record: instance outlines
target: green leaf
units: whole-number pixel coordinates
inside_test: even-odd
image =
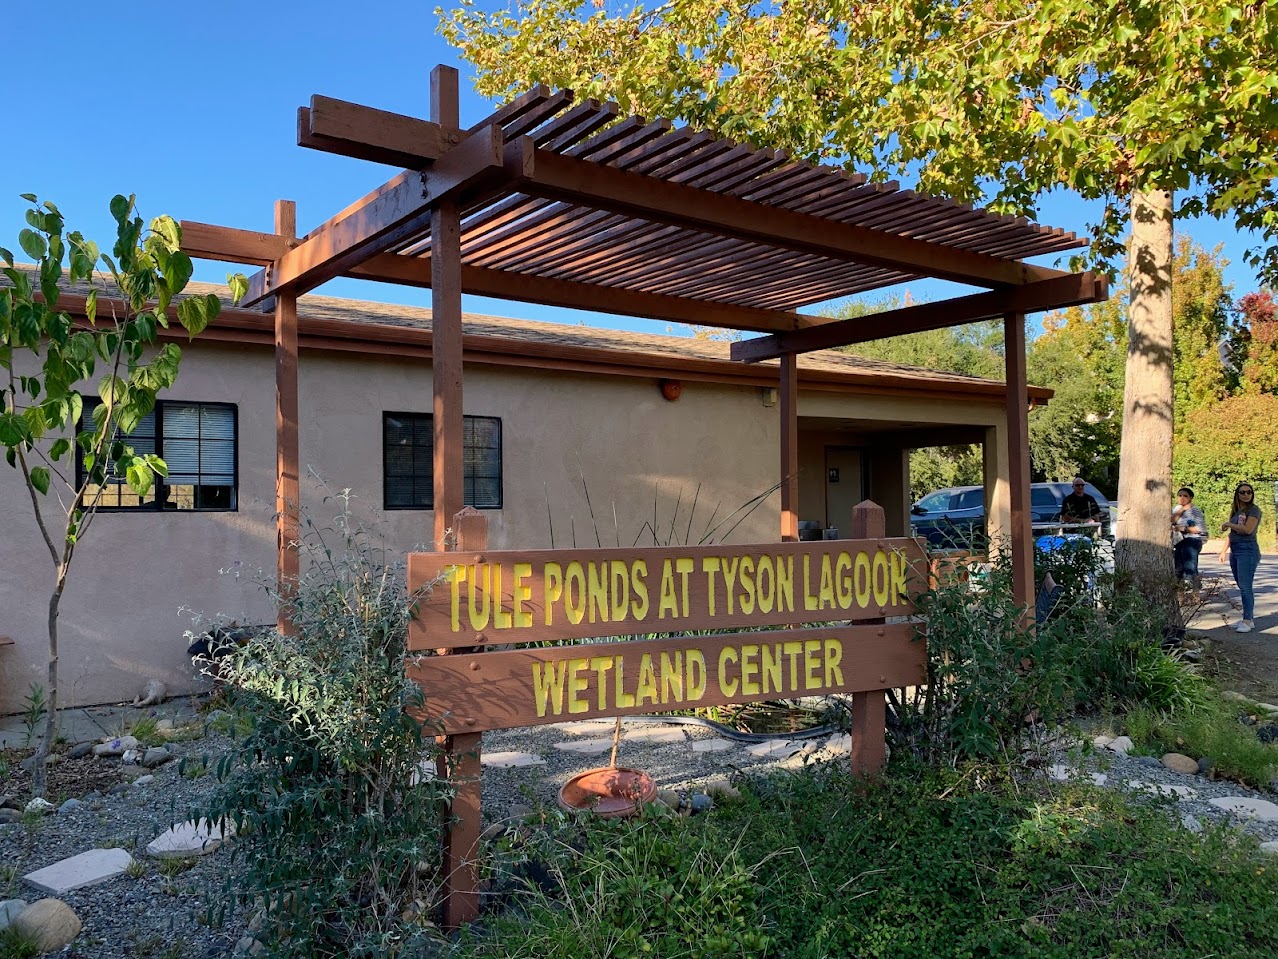
[[[29,229],[23,229],[19,234],[19,243],[24,252],[34,260],[41,260],[47,251],[47,245],[45,239],[39,234]]]
[[[26,200],[27,202],[34,203],[38,202],[38,198],[37,195],[29,193],[23,193],[25,194],[20,194],[20,198]]]
[[[227,283],[231,293],[233,302],[238,304],[246,294],[248,289],[248,279],[243,273],[227,274]]]
[[[119,224],[123,225],[131,209],[132,203],[122,195],[116,195],[110,202],[110,211],[112,216]]]
[[[98,289],[91,289],[86,298],[85,309],[86,316],[91,325],[96,323]]]
[[[162,215],[153,219],[150,225],[152,233],[163,239],[168,248],[175,251],[180,248],[181,236],[180,227],[171,217]]]
[[[30,481],[32,486],[43,495],[47,494],[50,484],[50,475],[48,469],[44,467],[35,467],[30,470]]]
[[[50,456],[54,461],[58,460],[70,450],[71,446],[70,441],[65,438],[61,438],[54,443],[50,449]]]
[[[154,483],[154,472],[143,458],[134,458],[126,470],[125,476],[126,482],[130,489],[140,496],[147,495]]]
[[[155,473],[162,477],[167,477],[169,473],[167,465],[164,460],[157,455],[153,454],[147,454],[144,458],[147,463]]]
[[[6,248],[0,247],[0,257],[9,267],[13,267],[14,263],[13,253]]]
[[[189,297],[179,302],[177,308],[178,320],[192,337],[204,331],[220,310],[220,302],[216,295],[210,294]]]

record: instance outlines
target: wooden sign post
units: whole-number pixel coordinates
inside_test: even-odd
[[[877,773],[885,761],[884,693],[886,689],[920,684],[926,675],[926,650],[914,622],[885,620],[914,613],[913,598],[926,582],[926,556],[917,539],[884,537],[883,509],[867,501],[854,510],[855,539],[803,543],[569,550],[487,551],[485,519],[473,509],[455,514],[456,551],[410,554],[408,562],[409,589],[420,598],[410,627],[408,675],[423,688],[422,717],[442,731],[441,772],[453,778],[454,798],[444,849],[444,922],[450,929],[477,916],[476,870],[480,824],[479,748],[482,731],[777,699],[853,693],[852,768],[859,774]]]

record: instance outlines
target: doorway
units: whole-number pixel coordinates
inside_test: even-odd
[[[862,448],[845,446],[825,446],[825,526],[839,529],[840,536],[848,537],[851,519],[851,509],[866,498],[865,456]]]

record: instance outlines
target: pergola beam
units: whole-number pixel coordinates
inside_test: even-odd
[[[535,148],[527,153],[523,166],[525,172],[513,186],[521,192],[657,222],[671,224],[717,236],[726,236],[838,260],[989,287],[1016,286],[1069,273],[839,222],[623,170]]]
[[[406,171],[314,231],[276,262],[275,269],[264,269],[250,277],[248,291],[241,304],[251,306],[286,289],[298,296],[348,271],[378,253],[429,231],[432,209],[469,191],[485,188],[503,177],[503,137],[499,128],[490,126],[469,136],[426,171]]]
[[[1003,289],[832,322],[803,330],[760,337],[731,345],[731,359],[745,362],[757,362],[790,354],[861,343],[892,336],[921,332],[1001,317],[1011,313],[1024,314],[1102,301],[1108,298],[1108,278],[1088,271],[1081,274],[1067,274],[1017,287]]]
[[[298,108],[297,145],[321,151],[411,169],[423,169],[434,163],[463,139],[461,131],[447,128],[433,122],[323,96],[316,95],[311,98],[310,106]]]

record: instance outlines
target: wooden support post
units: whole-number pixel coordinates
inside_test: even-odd
[[[784,543],[798,541],[799,504],[798,497],[798,393],[797,358],[796,353],[787,353],[780,358],[779,403],[780,429],[781,539]]]
[[[1005,317],[1006,404],[1010,514],[1009,544],[1013,578],[1013,594],[1017,603],[1027,610],[1032,610],[1035,604],[1033,566],[1033,546],[1029,498],[1030,474],[1025,319],[1022,313],[1009,313]]]
[[[853,694],[851,724],[851,767],[854,775],[875,775],[882,770],[886,762],[886,719],[885,706],[886,688]],[[866,499],[851,509],[851,539],[885,538],[885,510]],[[864,621],[884,623],[884,619]]]
[[[280,603],[277,613],[277,626],[281,633],[294,633],[291,599],[297,586],[299,573],[300,503],[298,329],[296,296],[289,290],[276,297],[274,315],[275,331],[276,423],[277,457],[276,482],[277,573]],[[277,200],[274,211],[275,233],[290,240],[296,238],[296,204],[289,200]]]
[[[478,867],[481,826],[481,733],[466,733],[439,737],[437,741],[441,748],[437,763],[440,776],[449,778],[454,795],[446,815],[442,837],[442,884],[443,928],[454,930],[478,917]],[[457,549],[467,552],[479,552],[487,549],[487,518],[475,508],[466,507],[454,515],[453,527]],[[439,655],[456,655],[470,652],[470,648],[440,649]]]
[[[463,371],[462,356],[460,212],[456,201],[445,200],[434,208],[431,215],[432,333],[433,430],[434,540],[437,551],[447,549],[446,536],[448,523],[462,507],[464,494],[463,445]],[[459,103],[457,70],[440,65],[431,73],[431,121],[455,130],[459,122]]]

